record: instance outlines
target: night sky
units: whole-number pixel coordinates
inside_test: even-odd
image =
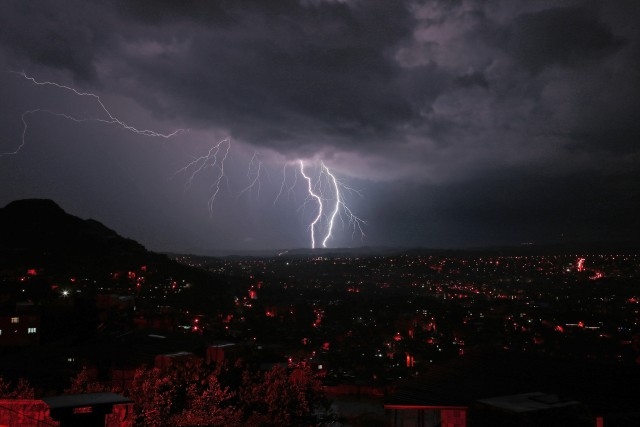
[[[442,1],[358,0],[94,1],[43,1],[5,0],[0,3],[0,154],[0,206],[24,198],[51,198],[72,215],[94,219],[155,251],[192,252],[253,250],[310,247],[310,224],[318,214],[318,203],[307,188],[322,197],[325,207],[314,229],[316,240],[324,240],[337,201],[341,202],[327,247],[389,246],[442,248],[638,239],[640,226],[640,3],[636,0],[594,1],[531,0]],[[328,173],[339,179],[340,200]],[[300,174],[301,159],[310,182]]]

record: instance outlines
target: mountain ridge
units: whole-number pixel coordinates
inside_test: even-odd
[[[49,267],[62,268],[71,264],[95,264],[103,263],[107,266],[116,264],[135,265],[163,256],[149,251],[142,245],[134,240],[123,237],[113,230],[93,219],[82,219],[68,213],[51,199],[24,199],[13,201],[0,210],[0,266],[29,267],[33,265],[45,265]]]

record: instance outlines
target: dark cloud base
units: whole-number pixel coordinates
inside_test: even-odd
[[[217,1],[113,1],[27,2],[12,0],[0,3],[0,66],[100,94],[128,121],[162,129],[189,128],[192,132],[169,144],[146,145],[138,137],[94,123],[81,125],[54,119],[42,113],[29,115],[28,148],[17,155],[0,157],[1,188],[0,202],[7,203],[15,198],[56,196],[73,214],[97,216],[159,250],[180,247],[291,247],[307,245],[306,218],[289,203],[271,203],[282,179],[277,160],[322,159],[365,196],[353,198],[353,206],[368,223],[367,240],[352,239],[346,231],[335,245],[419,245],[445,247],[526,241],[638,239],[639,169],[640,101],[640,8],[636,2],[475,1],[467,2],[357,0]],[[212,187],[206,180],[185,193],[182,182],[160,185],[177,169],[208,150],[215,139],[229,135],[245,154],[233,153],[236,179],[245,179],[247,152],[260,152],[270,172],[264,179],[261,198],[226,198],[213,221],[205,206]],[[0,91],[2,111],[0,151],[11,151],[20,143],[23,111],[39,108],[88,118],[103,114],[96,105],[50,88],[34,87],[11,73],[4,73]]]

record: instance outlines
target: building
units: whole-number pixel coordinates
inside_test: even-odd
[[[24,312],[16,310],[11,311],[0,314],[0,347],[20,347],[38,344],[40,337],[40,323],[41,318],[40,314]]]

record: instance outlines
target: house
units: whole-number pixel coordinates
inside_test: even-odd
[[[41,318],[40,314],[31,312],[26,312],[15,310],[11,310],[6,312],[0,313],[0,347],[20,347],[38,344],[40,337],[40,330]]]

